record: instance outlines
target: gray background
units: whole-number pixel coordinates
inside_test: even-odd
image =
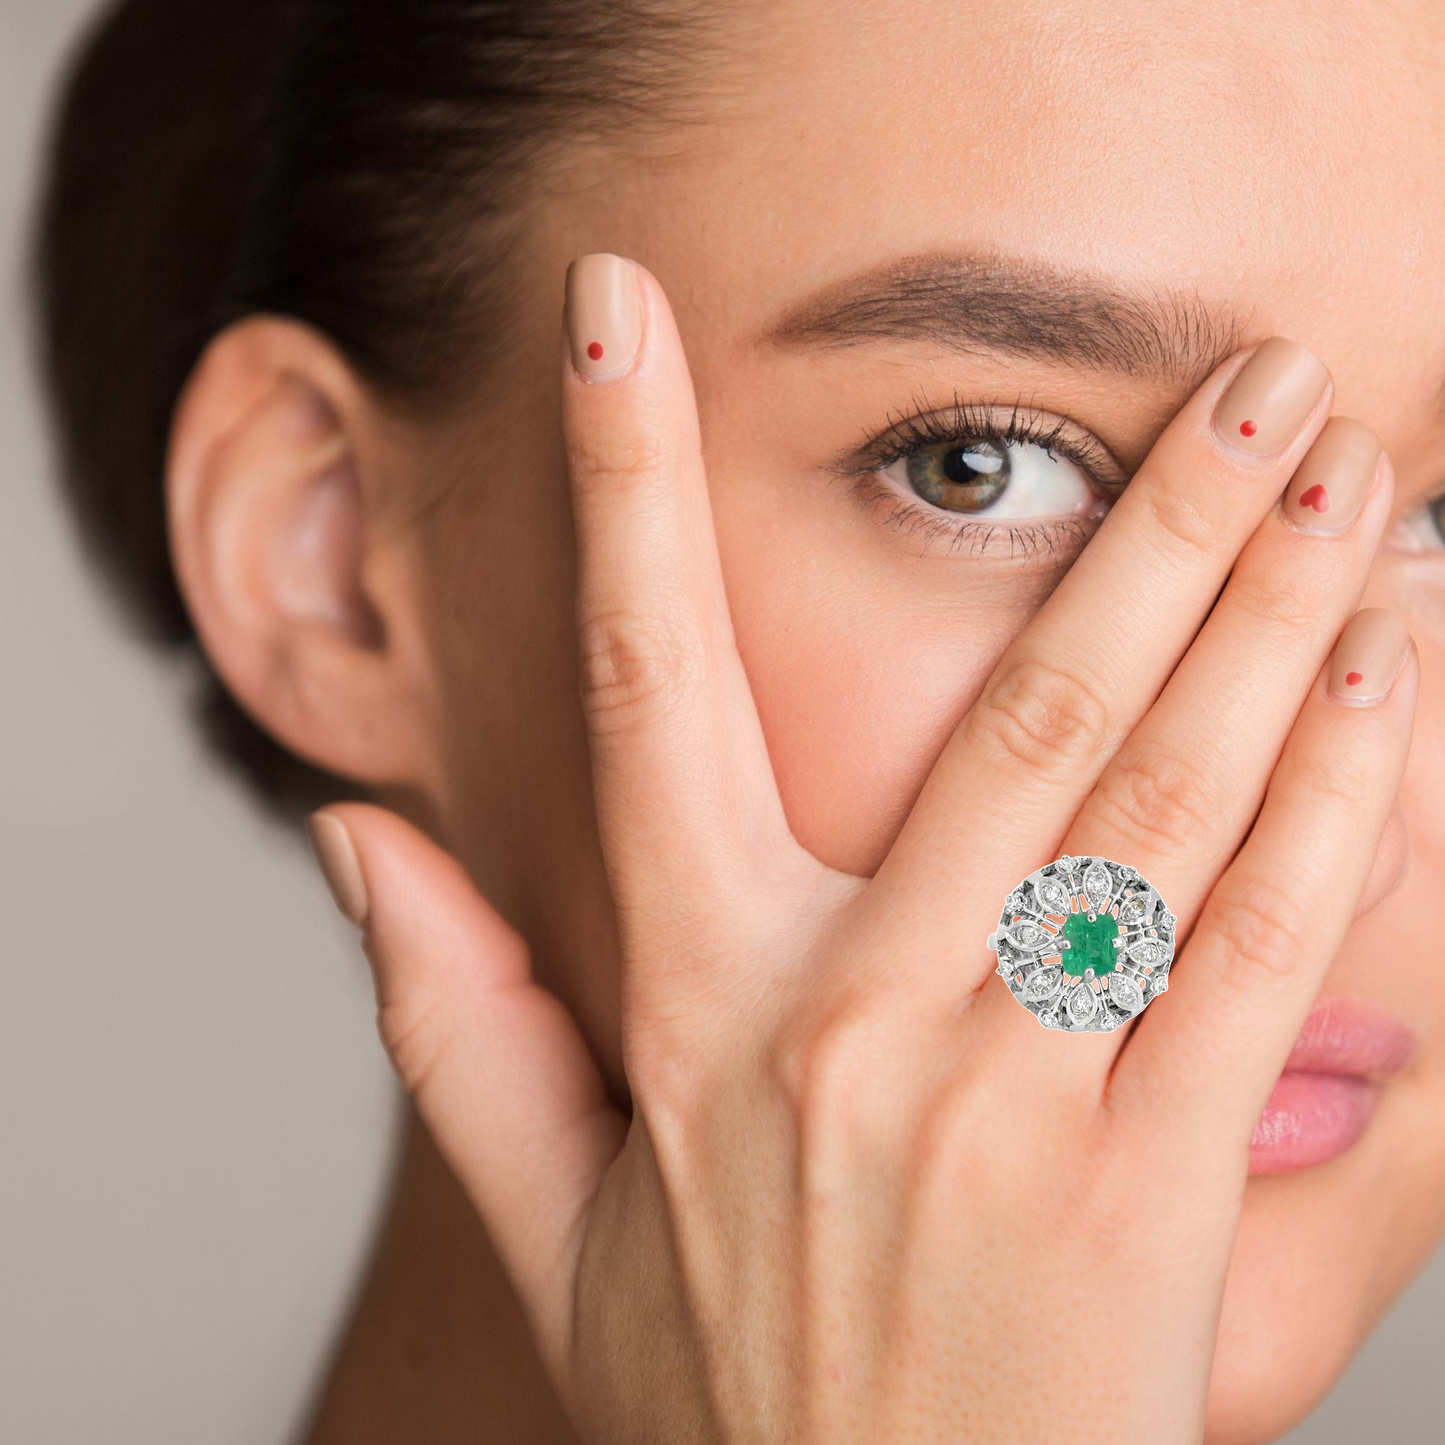
[[[186,678],[140,650],[121,632],[77,556],[53,493],[23,342],[19,241],[30,201],[35,152],[57,59],[91,0],[0,0],[0,427],[5,468],[0,504],[0,908],[4,1043],[0,1047],[0,1439],[8,1444],[281,1445],[295,1426],[363,1264],[396,1141],[400,1104],[376,1039],[366,967],[296,841],[259,819],[238,787],[209,766],[188,726]],[[1443,1254],[1377,1333],[1335,1393],[1290,1440],[1293,1445],[1441,1441],[1439,1344],[1445,1303]]]

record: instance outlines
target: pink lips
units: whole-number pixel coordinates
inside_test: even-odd
[[[1391,1014],[1344,995],[1321,997],[1311,1010],[1251,1138],[1250,1174],[1278,1173],[1310,1167],[1338,1157],[1362,1135],[1372,1117],[1380,1083],[1403,1068],[1415,1051],[1417,1040],[1413,1032]]]

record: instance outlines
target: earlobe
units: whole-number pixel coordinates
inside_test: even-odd
[[[173,426],[167,493],[171,546],[178,580],[206,655],[238,702],[285,747],[320,767],[363,783],[408,779],[418,752],[410,671],[392,644],[383,604],[367,582],[378,547],[362,472],[367,464],[364,430],[356,416],[367,400],[328,344],[305,328],[286,321],[259,318],[240,323],[214,340],[188,384]]]

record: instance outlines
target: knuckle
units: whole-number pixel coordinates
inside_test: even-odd
[[[850,1000],[823,1013],[806,1012],[786,1021],[775,1037],[765,1057],[766,1070],[789,1106],[806,1158],[821,1164],[855,1152],[862,1142],[886,1134],[894,1108],[890,1092],[879,1086],[879,1060],[898,1047],[889,1041],[882,1011]]]
[[[1209,830],[1220,809],[1220,788],[1204,767],[1180,754],[1156,745],[1121,752],[1099,778],[1089,808],[1096,820],[1136,843],[1144,846],[1177,848],[1181,840],[1191,839]]]
[[[1142,1203],[1139,1187],[1141,1173],[1136,1164],[1127,1164],[1116,1156],[1112,1157],[1102,1148],[1097,1147],[1090,1151],[1087,1167],[1074,1169],[1070,1177],[1071,1202],[1079,1217],[1088,1221],[1087,1235],[1096,1247],[1112,1251],[1130,1240],[1136,1232]]]
[[[1089,759],[1104,745],[1108,730],[1108,709],[1096,693],[1080,677],[1034,658],[1019,657],[1010,661],[971,709],[967,726],[972,736],[1002,750],[1012,759],[1033,767],[1071,767]]]
[[[1225,597],[1254,624],[1287,634],[1307,633],[1318,629],[1321,610],[1320,600],[1302,580],[1284,571],[1267,577],[1235,575]]]
[[[1329,745],[1300,743],[1287,752],[1281,764],[1284,783],[1292,790],[1317,803],[1342,804],[1353,810],[1367,802],[1378,785],[1375,763],[1379,760],[1338,744],[1338,738],[1329,738]]]
[[[440,1010],[425,998],[401,998],[384,1001],[378,1008],[376,1016],[377,1030],[395,1071],[408,1093],[419,1099],[442,1065],[448,1046],[448,1035]]]
[[[914,1139],[910,1164],[919,1177],[948,1192],[956,1192],[961,1182],[993,1174],[1002,1183],[1009,1169],[1009,1159],[998,1151],[995,1129],[988,1126],[997,1120],[998,1098],[992,1089],[981,1088],[974,1072],[961,1067],[919,1108],[913,1127]]]
[[[680,697],[696,664],[697,649],[679,621],[619,608],[592,616],[579,625],[580,684],[584,709],[593,726],[619,732],[666,711]]]
[[[667,472],[669,458],[665,446],[659,437],[646,430],[605,436],[587,436],[570,439],[568,449],[573,479],[579,489],[587,493],[597,492],[609,496],[626,495],[652,485]]]
[[[1216,519],[1200,506],[1200,496],[1198,490],[1173,484],[1167,479],[1148,491],[1150,514],[1158,536],[1185,557],[1212,553],[1220,543],[1220,527]]]
[[[815,1107],[818,1100],[835,1095],[835,1084],[841,1080],[846,1087],[860,1050],[861,1040],[856,1014],[835,1010],[823,1017],[805,1012],[787,1021],[775,1036],[768,1055],[769,1073],[792,1105],[796,1115],[803,1116]]]
[[[656,987],[623,991],[621,1022],[622,1063],[634,1100],[646,1100],[651,1111],[663,1111],[679,1119],[699,1115],[720,1084],[719,1068],[735,1074],[740,1058],[753,1059],[764,1046],[750,1037],[738,1035],[723,1021],[739,1019],[748,1005],[724,973],[713,973],[680,936],[675,945],[665,940],[650,942],[649,951],[660,949],[669,961],[663,966],[650,957],[638,971],[655,976]],[[711,1019],[710,1034],[715,1043],[730,1035],[727,1049],[698,1047],[699,1017]]]
[[[1003,1195],[1031,1199],[1048,1213],[1067,1211],[1080,1189],[1083,1176],[1091,1174],[1100,1158],[1100,1111],[1093,1091],[1083,1090],[1052,1100],[1047,1111],[1018,1107],[1035,1096],[1031,1089],[1010,1108],[1001,1112],[998,1086],[989,1069],[959,1058],[954,1066],[909,1117],[911,1139],[903,1168],[922,1193],[935,1200],[957,1200],[960,1190],[981,1179],[992,1179]]]
[[[1308,936],[1306,913],[1289,888],[1274,881],[1247,878],[1235,880],[1212,898],[1208,933],[1222,950],[1221,961],[1224,970],[1241,980],[1287,978],[1296,970]]]
[[[1083,1255],[1123,1284],[1157,1277],[1160,1249],[1170,1250],[1170,1235],[1182,1232],[1171,1222],[1180,1212],[1177,1207],[1179,1174],[1171,1176],[1159,1168],[1141,1169],[1136,1151],[1132,1158],[1108,1157],[1102,1148],[1095,1150],[1086,1167],[1075,1169],[1069,1181],[1071,1187],[1067,1207],[1072,1216],[1088,1223],[1072,1246],[1075,1257]],[[1141,1220],[1152,1221],[1147,1231],[1140,1231]]]
[[[685,1138],[695,1121],[703,1117],[712,1082],[693,1050],[666,1030],[642,1032],[636,1029],[623,1031],[623,1065],[635,1111],[643,1113],[656,1136],[674,1139]]]

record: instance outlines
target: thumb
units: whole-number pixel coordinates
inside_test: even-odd
[[[342,911],[361,927],[376,986],[379,1029],[390,1059],[440,1150],[475,1205],[515,1286],[554,1381],[563,1381],[577,1267],[588,1208],[626,1136],[627,1122],[607,1098],[604,1080],[573,1017],[558,999],[534,982],[526,943],[478,893],[460,863],[400,817],[376,806],[347,803],[323,809],[307,820],[313,848]]]

